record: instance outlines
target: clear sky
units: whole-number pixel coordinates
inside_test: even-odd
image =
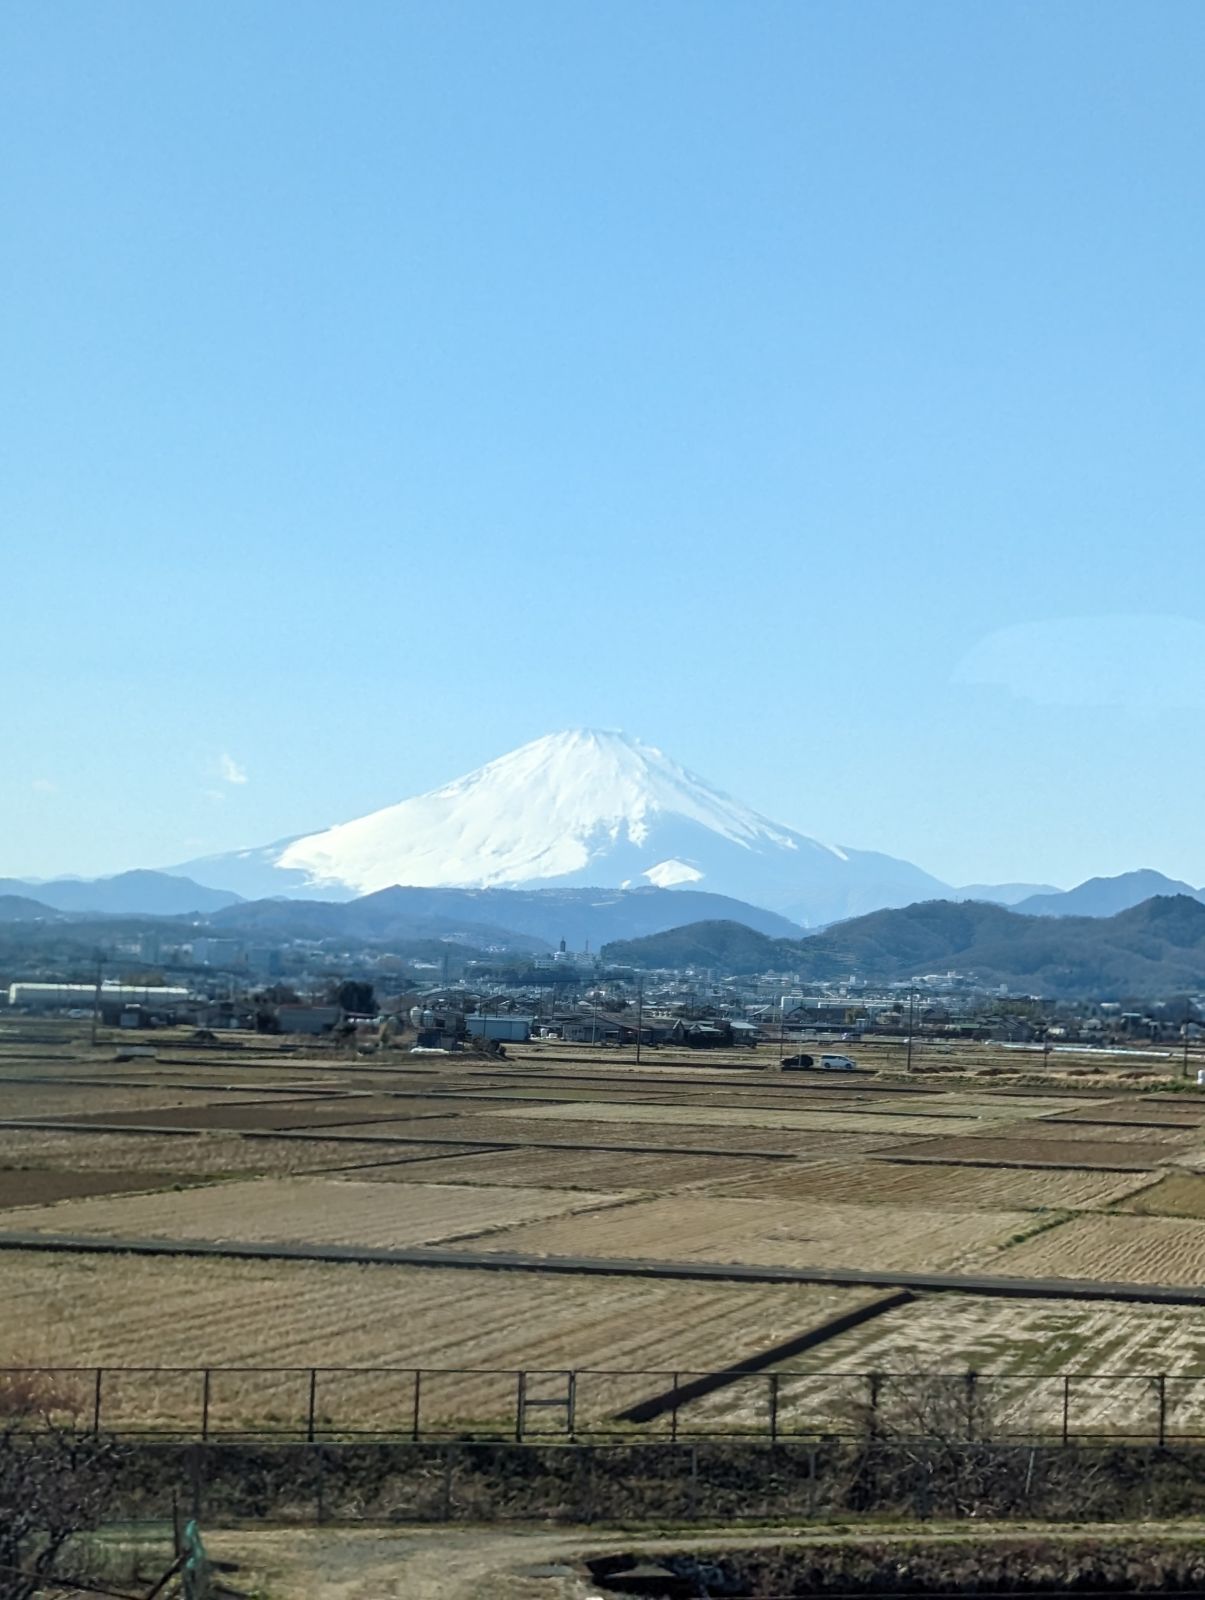
[[[1,683],[0,875],[106,872],[258,843],[343,820],[442,782],[536,735],[575,725],[626,728],[778,819],[831,840],[906,856],[951,881],[1077,879],[1148,864],[1205,883],[1205,633],[1201,580],[1205,499],[1205,8],[1196,2],[696,0],[326,0],[9,0],[0,13]]]

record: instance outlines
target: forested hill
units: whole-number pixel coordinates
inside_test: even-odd
[[[649,969],[700,965],[733,975],[786,970],[817,981],[853,972],[872,981],[904,980],[916,974],[954,970],[1017,990],[1061,996],[1158,995],[1205,989],[1205,905],[1187,896],[1155,897],[1112,917],[1030,917],[987,903],[931,901],[859,917],[799,940],[768,938],[733,922],[702,922],[645,938],[608,944],[602,952],[606,961]]]

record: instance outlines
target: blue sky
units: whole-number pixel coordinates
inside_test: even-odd
[[[477,3],[15,0],[0,13],[3,644],[2,874],[114,871],[265,841],[353,816],[439,783],[539,734],[575,724],[627,728],[778,819],[829,839],[904,855],[951,881],[1027,878],[1063,883],[1146,864],[1205,883],[1202,608],[1205,9],[1191,3],[716,3],[712,0]]]

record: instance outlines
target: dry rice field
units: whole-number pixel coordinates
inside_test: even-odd
[[[1151,1175],[1043,1169],[904,1163],[872,1158],[807,1164],[777,1164],[722,1185],[725,1196],[909,1207],[938,1211],[947,1209],[1000,1211],[1093,1208],[1112,1203],[1149,1184]]]
[[[849,1150],[870,1148],[890,1140],[882,1134],[876,1136],[840,1129],[825,1132],[754,1128],[720,1122],[705,1126],[683,1125],[673,1122],[572,1122],[539,1121],[526,1108],[521,1116],[504,1113],[488,1116],[473,1114],[392,1122],[384,1121],[342,1126],[339,1135],[374,1133],[399,1139],[424,1139],[443,1138],[482,1144],[569,1146],[628,1149],[711,1150],[791,1155],[831,1151],[837,1145]]]
[[[638,1102],[626,1104],[587,1101],[524,1109],[524,1117],[559,1123],[581,1121],[601,1125],[612,1123],[678,1130],[685,1127],[798,1131],[806,1132],[907,1133],[919,1137],[930,1134],[970,1132],[979,1126],[979,1118],[929,1115],[917,1112],[880,1114],[858,1107],[825,1107],[814,1110],[790,1110],[647,1104]],[[501,1112],[499,1121],[511,1114]]]
[[[1156,1374],[1173,1375],[1165,1388],[1168,1431],[1205,1435],[1205,1332],[1199,1312],[1191,1308],[1127,1306],[1092,1301],[1071,1306],[1053,1301],[1004,1302],[988,1299],[922,1296],[911,1304],[835,1338],[812,1356],[784,1364],[779,1370],[779,1416],[783,1428],[812,1431],[837,1424],[867,1392],[867,1373],[891,1375],[880,1395],[885,1409],[906,1395],[918,1372],[979,1373],[987,1396],[986,1407],[1001,1433],[1061,1432],[1065,1400],[1069,1435],[1085,1436],[1105,1430],[1153,1435],[1158,1421]],[[691,1406],[691,1427],[751,1426],[764,1419],[767,1397],[764,1378],[744,1380]]]
[[[882,1152],[889,1156],[908,1156],[929,1161],[989,1162],[1033,1166],[1049,1165],[1118,1171],[1145,1171],[1178,1157],[1177,1146],[1164,1142],[1107,1141],[1084,1138],[1030,1138],[1031,1128],[1026,1125],[1008,1137],[969,1137],[935,1138],[904,1145],[894,1145]]]
[[[1142,1214],[1177,1216],[1205,1219],[1205,1175],[1194,1172],[1175,1172],[1162,1177],[1152,1184],[1148,1183],[1119,1202],[1119,1209]]]
[[[371,1060],[266,1047],[159,1050],[159,1059],[121,1062],[80,1042],[62,1051],[49,1041],[0,1052],[0,1116],[84,1122],[86,1130],[0,1126],[0,1207],[12,1232],[399,1247],[776,1266],[1205,1284],[1205,1130],[1205,1097],[1127,1094],[1103,1070],[1079,1090],[1070,1069],[999,1090],[990,1080],[907,1080],[898,1072],[839,1083],[670,1059],[638,1070],[618,1052],[596,1058],[533,1047],[506,1064],[382,1054]],[[515,1368],[548,1369],[541,1392],[554,1396],[567,1368],[610,1372],[580,1380],[579,1415],[596,1426],[683,1374],[749,1358],[877,1296],[879,1292],[613,1276],[38,1252],[7,1251],[0,1311],[0,1361],[166,1366],[480,1368],[423,1380],[423,1404],[436,1424],[502,1426],[513,1416]],[[985,1300],[961,1294],[918,1298],[778,1366],[782,1426],[805,1428],[837,1423],[869,1370],[978,1370],[998,1378],[997,1417],[1016,1432],[1058,1424],[1067,1374],[1072,1376],[1072,1431],[1149,1417],[1151,1371],[1174,1375],[1176,1414],[1205,1432],[1205,1409],[1187,1375],[1205,1369],[1199,1311],[1087,1302]],[[213,1379],[213,1426],[294,1426],[303,1377],[278,1370],[269,1375],[223,1371]],[[376,1416],[386,1429],[410,1425],[412,1376],[382,1371],[321,1379],[318,1412],[333,1430]],[[197,1374],[106,1377],[106,1402],[128,1420],[181,1426],[198,1402]],[[687,1406],[684,1429],[764,1424],[770,1377],[761,1373]],[[1092,1376],[1111,1367],[1128,1375],[1124,1392]]]
[[[744,1158],[678,1153],[608,1152],[506,1149],[425,1161],[420,1172],[423,1182],[585,1189],[663,1191],[744,1179],[766,1167],[776,1170],[784,1166],[794,1170],[795,1163],[753,1163]],[[415,1175],[404,1162],[395,1166],[392,1159],[384,1166],[350,1169],[347,1176],[385,1182],[413,1182]]]
[[[503,1229],[480,1241],[481,1248],[549,1255],[586,1255],[610,1258],[721,1261],[786,1266],[845,1266],[853,1262],[866,1269],[964,1270],[987,1261],[1013,1235],[1032,1225],[1032,1218],[1021,1212],[903,1210],[888,1218],[881,1207],[734,1199],[698,1193],[685,1205],[671,1194],[564,1219],[525,1224]]]
[[[28,1084],[0,1083],[0,1120],[27,1118],[59,1118],[70,1121],[100,1115],[129,1115],[136,1119],[153,1121],[156,1113],[170,1112],[172,1117],[208,1111],[208,1102],[218,1101],[215,1110],[230,1102],[251,1103],[258,1098],[252,1088],[227,1096],[216,1090],[191,1090],[171,1086],[123,1087],[44,1083]]]
[[[579,1191],[509,1187],[490,1197],[488,1211],[483,1211],[480,1188],[415,1182],[387,1184],[340,1179],[279,1177],[115,1198],[93,1198],[22,1212],[21,1228],[45,1232],[137,1238],[196,1239],[354,1245],[387,1249],[486,1236],[516,1224],[619,1203],[621,1195]]]
[[[1143,1216],[1118,1212],[1107,1216],[1079,1215],[1011,1251],[996,1264],[996,1270],[1005,1275],[1127,1281],[1175,1285],[1198,1285],[1205,1282],[1205,1222],[1158,1216]]]
[[[53,1167],[69,1171],[126,1171],[137,1175],[152,1171],[183,1177],[206,1176],[213,1177],[302,1172],[387,1160],[391,1163],[418,1161],[430,1156],[447,1158],[458,1148],[474,1153],[483,1146],[450,1147],[446,1145],[394,1144],[371,1139],[303,1139],[260,1137],[244,1139],[232,1134],[202,1133],[181,1136],[100,1131],[80,1133],[41,1129],[19,1130],[0,1128],[0,1168]]]
[[[236,1427],[283,1419],[304,1402],[305,1376],[279,1369],[318,1366],[479,1369],[423,1380],[424,1416],[436,1421],[513,1418],[515,1368],[560,1372],[576,1367],[609,1373],[582,1385],[581,1405],[598,1420],[665,1384],[673,1370],[704,1370],[743,1359],[865,1301],[859,1291],[498,1274],[485,1272],[341,1265],[51,1256],[24,1252],[6,1260],[6,1294],[0,1301],[0,1336],[11,1364],[48,1366],[261,1367],[275,1371],[222,1374],[214,1384],[214,1426]],[[199,1373],[104,1379],[109,1422],[183,1426],[198,1419]],[[411,1379],[382,1372],[324,1384],[323,1409],[334,1425],[410,1423]],[[346,1401],[341,1417],[335,1399],[341,1391]]]

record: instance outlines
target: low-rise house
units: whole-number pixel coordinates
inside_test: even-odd
[[[283,1033],[316,1036],[331,1033],[343,1020],[343,1011],[339,1005],[318,1006],[296,1005],[281,1005],[276,1012],[279,1029]]]

